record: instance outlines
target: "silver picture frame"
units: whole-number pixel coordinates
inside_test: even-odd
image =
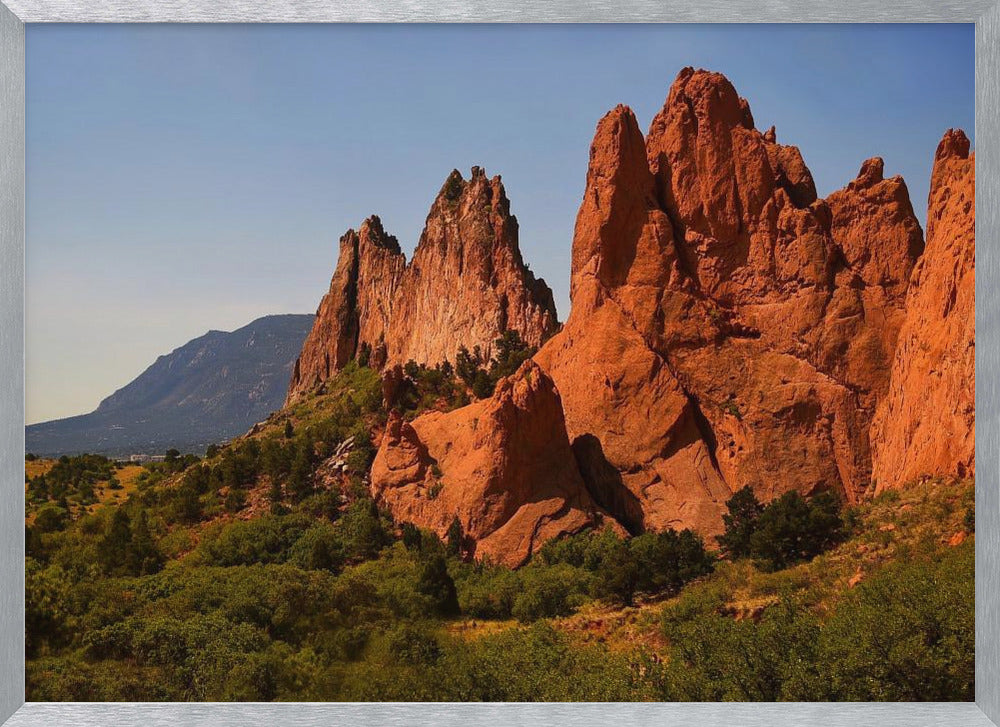
[[[96,725],[156,727],[160,725],[416,725],[654,725],[785,726],[973,727],[1000,724],[1000,376],[1000,63],[1000,0],[828,0],[793,3],[784,0],[452,0],[129,0],[2,0],[0,7],[0,475],[4,494],[0,498],[0,723],[14,727]],[[499,704],[301,703],[273,704],[25,703],[23,487],[24,415],[25,107],[25,23],[210,22],[241,23],[372,22],[807,22],[811,23],[898,22],[974,23],[976,51],[977,265],[976,295],[977,369],[976,605],[976,701],[972,703],[827,703]]]

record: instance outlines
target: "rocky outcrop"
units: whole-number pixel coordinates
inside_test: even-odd
[[[543,280],[535,278],[523,261],[518,246],[518,226],[499,176],[488,179],[482,169],[474,167],[469,181],[453,170],[435,200],[409,266],[395,238],[386,234],[377,216],[368,219],[357,233],[350,231],[341,239],[340,256],[330,289],[318,308],[316,323],[304,346],[289,389],[289,400],[316,387],[364,350],[376,368],[411,361],[432,365],[454,358],[460,346],[479,347],[488,360],[495,341],[506,330],[516,330],[529,345],[540,346],[558,326],[552,293]]]
[[[372,467],[371,484],[374,497],[391,512],[396,522],[410,522],[444,536],[454,517],[458,516],[464,535],[474,544],[475,556],[514,566],[520,565],[548,539],[598,524],[602,517],[583,483],[566,432],[559,394],[550,378],[532,361],[527,361],[515,374],[500,381],[492,397],[448,413],[429,412],[408,423],[395,413],[391,418]]]
[[[383,340],[388,327],[392,302],[405,269],[405,259],[395,238],[385,233],[380,218],[373,216],[364,221],[358,233],[351,229],[341,237],[338,263],[328,292],[321,300],[314,323],[296,362],[289,388],[289,400],[295,394],[315,388],[354,358],[360,345],[367,342]]]
[[[962,132],[948,132],[938,151],[932,183],[927,246],[901,177],[886,177],[882,159],[868,159],[847,186],[821,200],[799,149],[778,143],[776,129],[757,131],[749,105],[722,75],[684,68],[644,137],[630,108],[619,105],[598,122],[573,239],[570,316],[557,333],[550,291],[526,271],[517,250],[516,227],[501,185],[475,168],[469,181],[453,173],[438,196],[410,266],[380,261],[402,257],[374,226],[347,247],[337,273],[317,325],[317,355],[304,351],[298,379],[303,387],[322,379],[365,346],[388,371],[383,384],[386,403],[394,401],[406,359],[435,363],[464,345],[491,353],[491,341],[509,327],[541,350],[513,376],[500,382],[493,397],[449,413],[427,413],[412,422],[392,417],[372,469],[372,492],[397,518],[444,533],[456,515],[478,555],[518,566],[549,537],[614,520],[629,532],[690,527],[708,536],[720,532],[726,499],[747,485],[765,502],[793,489],[805,495],[832,490],[850,502],[924,474],[972,475],[974,434],[974,161]]]
[[[488,179],[481,168],[474,167],[469,181],[453,170],[431,208],[425,227],[404,278],[386,341],[389,363],[404,363],[411,358],[419,363],[435,364],[447,358],[453,361],[459,346],[479,346],[487,359],[492,356],[494,342],[505,330],[516,330],[528,345],[539,347],[557,328],[557,317],[551,291],[543,280],[536,279],[522,260],[518,244],[518,226],[499,176]]]
[[[899,487],[923,475],[973,476],[975,471],[974,446],[975,432],[975,158],[964,132],[949,129],[937,148],[928,201],[927,247],[914,272],[906,298],[906,315],[895,351],[888,394],[881,403],[872,426],[873,456],[873,478],[879,491]]]
[[[722,75],[687,68],[680,73],[644,139],[630,109],[619,105],[598,124],[573,242],[572,309],[566,325],[535,357],[561,390],[570,440],[587,442],[589,457],[582,473],[594,493],[622,490],[604,506],[623,518],[612,502],[638,502],[643,528],[692,527],[708,534],[719,530],[725,499],[747,484],[765,501],[791,489],[807,494],[831,488],[854,502],[866,492],[870,478],[869,426],[878,400],[888,390],[889,366],[902,320],[907,283],[923,241],[902,179],[883,179],[881,160],[866,161],[857,179],[825,201],[817,198],[813,180],[797,148],[778,144],[776,131],[757,132],[749,106]],[[599,451],[606,462],[593,463]]]

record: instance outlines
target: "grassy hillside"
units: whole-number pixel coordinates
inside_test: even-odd
[[[139,465],[118,463],[99,457],[92,457],[93,462],[75,467],[65,465],[78,465],[81,461],[80,457],[66,458],[61,462],[54,459],[33,459],[25,461],[25,522],[33,523],[40,509],[58,508],[68,517],[79,517],[85,514],[94,514],[102,505],[123,503],[136,489],[141,478],[147,474],[147,469]]]
[[[749,560],[716,560],[715,545],[686,534],[645,535],[625,542],[610,532],[585,534],[551,544],[520,571],[461,560],[459,542],[393,521],[368,498],[365,477],[385,418],[378,376],[353,364],[321,392],[261,424],[253,434],[203,458],[176,458],[128,472],[113,471],[123,488],[112,491],[96,480],[93,503],[38,520],[38,511],[60,507],[39,492],[26,520],[28,698],[32,700],[556,700],[785,699],[969,699],[973,688],[973,482],[927,481],[839,513],[844,528],[835,545],[808,561],[768,573]],[[411,417],[422,408],[455,406],[471,393],[447,376],[417,371],[405,405]],[[51,474],[53,463],[28,462],[28,477]],[[87,461],[73,471],[102,475],[102,463]]]

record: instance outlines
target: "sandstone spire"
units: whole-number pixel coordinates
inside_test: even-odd
[[[468,181],[457,170],[451,173],[433,203],[422,235],[409,266],[395,238],[385,232],[378,217],[368,218],[357,233],[350,229],[341,240],[340,256],[329,292],[321,301],[314,328],[306,340],[290,383],[289,400],[318,386],[364,349],[375,367],[412,361],[431,365],[454,358],[460,346],[477,347],[489,358],[495,340],[506,330],[516,330],[529,345],[539,346],[558,326],[552,293],[543,280],[535,278],[523,261],[518,245],[518,228],[499,176],[488,179],[481,168],[475,166]]]
[[[642,144],[632,111],[620,106],[599,122],[574,239],[573,306],[565,327],[535,357],[560,389],[569,433],[594,499],[625,522],[639,512],[643,527],[694,527],[706,533],[719,530],[724,502],[732,492],[748,484],[765,500],[793,488],[805,494],[831,488],[853,501],[862,496],[870,482],[869,426],[878,398],[884,394],[910,273],[923,242],[902,179],[883,179],[881,160],[866,163],[858,179],[826,201],[817,198],[813,179],[797,148],[778,144],[775,130],[757,131],[748,104],[721,74],[683,69]]]
[[[923,475],[974,476],[975,468],[975,157],[970,151],[970,141],[961,130],[948,130],[936,150],[928,202],[927,245],[910,282],[905,308],[905,318],[894,357],[888,394],[880,405],[872,427],[873,457],[873,478],[879,490],[900,487]]]

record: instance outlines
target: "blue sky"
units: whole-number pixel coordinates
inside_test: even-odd
[[[775,123],[779,142],[799,145],[823,196],[849,182],[867,157],[883,156],[887,175],[903,174],[922,221],[933,152],[945,128],[960,127],[974,134],[974,26],[852,26],[334,26],[28,25],[27,32],[27,422],[87,412],[162,354],[211,329],[232,330],[263,314],[314,311],[333,271],[339,235],[375,212],[409,255],[418,238],[430,204],[449,171],[478,165],[502,176],[520,225],[523,256],[553,287],[562,320],[568,314],[568,279],[573,224],[584,186],[589,145],[597,119],[619,102],[632,106],[645,130],[680,68],[690,65],[724,72],[751,105],[759,129]]]

